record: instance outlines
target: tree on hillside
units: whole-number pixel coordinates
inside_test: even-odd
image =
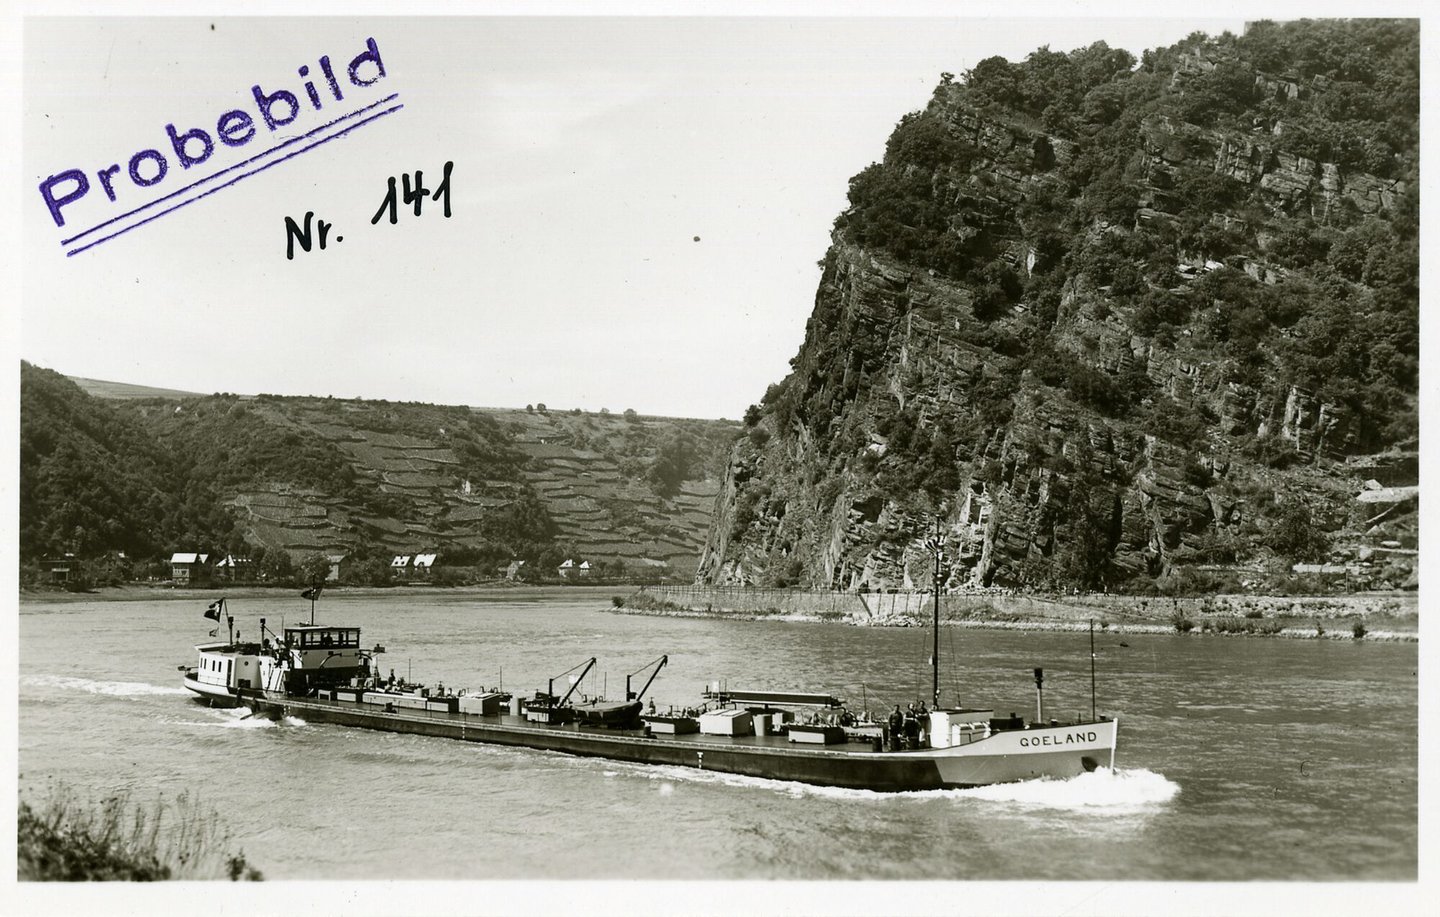
[[[1266,544],[1278,554],[1293,562],[1317,561],[1323,559],[1329,550],[1329,541],[1316,522],[1308,503],[1292,498],[1279,505],[1277,516],[1266,539]]]
[[[351,583],[359,585],[376,586],[386,586],[392,584],[392,578],[389,562],[381,557],[377,556],[369,556],[351,561],[347,571],[347,580]]]
[[[692,469],[698,458],[697,442],[694,436],[684,431],[678,431],[662,444],[654,460],[648,468],[646,476],[656,493],[665,497],[672,497],[678,492],[683,481],[689,477]]]
[[[326,555],[317,551],[308,555],[299,562],[297,569],[297,574],[300,582],[306,585],[324,583],[330,571],[330,563]]]
[[[1084,438],[1070,444],[1066,456],[1059,458],[1058,467],[1069,489],[1064,498],[1055,537],[1054,570],[1062,582],[1073,584],[1085,589],[1097,589],[1105,585],[1109,578],[1112,557],[1121,533],[1121,509],[1119,496],[1114,485],[1102,473],[1103,464]]]
[[[257,572],[263,581],[273,584],[287,584],[293,582],[296,573],[294,562],[285,550],[277,548],[270,549],[257,549],[254,561]]]
[[[487,541],[497,545],[511,545],[518,555],[529,557],[552,541],[556,528],[554,521],[539,498],[532,492],[526,492],[513,502],[493,509],[480,521],[480,531]]]

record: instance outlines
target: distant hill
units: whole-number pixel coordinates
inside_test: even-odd
[[[550,566],[566,558],[660,570],[681,578],[694,573],[730,445],[741,429],[739,423],[544,409],[502,409],[309,397],[167,394],[141,395],[124,384],[88,385],[22,362],[22,556],[68,551],[87,556],[114,549],[155,556],[178,550],[284,553],[293,562],[315,553],[344,553],[387,562],[390,554],[438,551],[458,563],[489,569],[515,558]]]
[[[95,397],[109,399],[154,398],[176,398],[199,397],[200,393],[138,385],[127,383],[92,379],[75,376],[66,376],[85,392]]]

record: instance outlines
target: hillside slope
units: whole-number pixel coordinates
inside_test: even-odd
[[[191,485],[184,463],[158,443],[138,420],[84,394],[60,374],[22,363],[20,393],[19,542],[22,559],[67,551],[90,554],[109,549],[142,556],[159,552],[169,544],[191,540],[199,533],[227,533],[230,521],[215,493]]]
[[[687,578],[695,569],[728,449],[740,426],[731,422],[521,409],[505,410],[324,398],[231,395],[97,399],[54,372],[22,363],[22,556],[69,551],[86,556],[119,549],[144,556],[188,549],[243,554],[266,548],[298,559],[317,552],[342,552],[387,559],[389,554],[441,551],[451,562],[490,568],[517,557],[549,565],[567,557],[636,568],[648,566]]]
[[[703,582],[897,589],[928,581],[932,563],[923,543],[938,513],[946,529],[946,575],[951,588],[985,585],[1149,589],[1160,583],[1286,571],[1294,561],[1335,562],[1359,584],[1384,587],[1412,582],[1418,494],[1416,483],[1418,360],[1418,24],[1378,21],[1255,23],[1244,36],[1194,37],[1137,61],[1101,44],[1063,55],[1043,48],[1019,64],[989,58],[958,81],[946,73],[927,108],[900,120],[883,159],[852,178],[849,209],[838,218],[804,341],[787,376],[747,413],[748,436],[735,448],[697,577]]]

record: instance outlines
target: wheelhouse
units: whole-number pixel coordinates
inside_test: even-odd
[[[314,625],[298,625],[284,628],[285,644],[290,648],[303,651],[325,649],[360,649],[360,629],[356,627],[338,627]]]
[[[282,652],[288,657],[289,663],[286,672],[286,689],[294,694],[307,695],[317,687],[343,685],[368,675],[370,666],[369,654],[360,647],[360,628],[308,624],[284,627]]]

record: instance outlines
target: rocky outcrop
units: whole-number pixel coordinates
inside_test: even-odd
[[[923,187],[930,197],[911,209],[886,201],[884,231],[930,248],[908,258],[854,233],[850,211],[836,223],[803,345],[732,454],[696,579],[706,583],[885,591],[926,586],[935,572],[931,537],[938,521],[943,538],[941,577],[951,589],[1044,583],[1095,587],[1199,568],[1270,562],[1283,507],[1301,498],[1334,539],[1343,537],[1361,481],[1343,459],[1367,443],[1351,410],[1272,371],[1289,329],[1249,351],[1228,348],[1230,300],[1198,299],[1147,323],[1134,320],[1138,300],[1182,299],[1189,288],[1281,287],[1294,281],[1293,265],[1272,261],[1268,245],[1294,244],[1295,230],[1341,215],[1392,219],[1408,185],[1288,152],[1284,130],[1241,134],[1190,125],[1157,104],[1135,121],[1121,189],[1109,184],[1104,215],[1075,220],[1070,199],[1100,167],[1080,139],[1041,128],[1048,120],[1010,114],[947,79],[919,120],[901,121],[896,148],[921,147],[917,160],[886,161],[895,189]],[[1142,231],[1170,239],[1172,264],[1130,273],[1128,294],[1119,292],[1126,240]],[[1259,74],[1255,91],[1288,103],[1317,89],[1290,77]],[[1174,85],[1211,73],[1215,59],[1189,52],[1180,55]],[[1211,229],[1251,244],[1212,256],[1204,237]],[[1057,267],[1063,280],[1050,285],[1017,283]],[[1055,238],[1066,219],[1079,223],[1061,252]],[[1201,210],[1187,197],[1198,186],[1217,200]],[[1133,192],[1133,222],[1112,216]],[[924,145],[948,142],[963,152],[947,157]],[[1205,287],[1206,277],[1227,269],[1235,279]]]
[[[966,403],[971,384],[986,377],[985,353],[924,320],[915,304],[949,299],[952,308],[965,297],[923,273],[902,271],[879,256],[836,240],[805,345],[796,360],[796,379],[829,378],[815,389],[823,402],[829,385],[855,393],[836,416],[824,420],[789,416],[784,429],[769,428],[781,415],[772,414],[734,448],[697,578],[712,584],[810,585],[843,589],[903,589],[929,582],[931,558],[923,543],[934,521],[925,508],[866,470],[887,452],[887,439],[874,428],[874,418],[906,407],[923,419],[940,404],[959,405],[979,424],[984,405]],[[977,427],[955,456],[959,484],[942,499],[949,587],[1027,583],[1034,563],[1050,563],[1078,535],[1066,509],[1076,489],[1102,494],[1112,508],[1104,526],[1114,578],[1158,574],[1178,564],[1209,558],[1207,546],[1228,540],[1256,546],[1263,533],[1251,504],[1257,492],[1270,505],[1283,485],[1238,462],[1228,449],[1183,448],[1078,406],[1027,373],[1014,395],[1014,412],[1003,424]],[[1197,395],[1213,405],[1221,434],[1276,438],[1301,460],[1345,447],[1344,415],[1296,389],[1263,391],[1226,383],[1151,342],[1125,335],[1112,324],[1075,317],[1069,339],[1092,333],[1096,364],[1116,369],[1133,360],[1169,391]],[[1352,498],[1353,476],[1337,476],[1320,491],[1338,504]],[[834,350],[851,356],[838,375],[816,338],[835,334]],[[844,447],[849,426],[862,431],[852,450]],[[896,306],[908,294],[908,311]]]
[[[1140,165],[1153,198],[1164,202],[1166,192],[1178,185],[1177,170],[1202,168],[1244,184],[1260,187],[1275,212],[1291,214],[1304,212],[1322,221],[1343,201],[1364,214],[1395,210],[1408,189],[1406,181],[1385,179],[1361,172],[1345,173],[1334,163],[1317,162],[1284,150],[1284,124],[1278,126],[1272,142],[1264,142],[1252,136],[1238,136],[1179,122],[1166,115],[1155,115],[1143,121],[1142,132],[1144,155]]]
[[[982,406],[965,403],[969,386],[986,375],[982,350],[928,323],[914,306],[957,294],[923,272],[903,272],[884,258],[836,240],[806,342],[795,362],[797,380],[828,374],[837,388],[855,387],[855,400],[824,424],[825,437],[799,417],[788,417],[789,428],[771,431],[774,413],[756,427],[769,435],[744,438],[734,450],[698,575],[701,581],[719,584],[808,584],[841,589],[896,589],[928,582],[931,561],[922,544],[933,517],[864,469],[887,452],[886,438],[872,427],[873,418],[906,407],[922,418],[941,404],[961,404],[976,419]],[[1110,550],[1117,575],[1155,573],[1193,554],[1204,539],[1220,533],[1242,538],[1246,502],[1223,480],[1231,468],[1221,460],[1204,469],[1194,454],[1072,403],[1028,374],[1020,380],[1012,416],[1002,425],[977,430],[957,456],[959,484],[944,500],[948,583],[954,586],[1024,583],[1031,560],[1052,558],[1072,535],[1064,508],[1077,486],[1104,491],[1114,506]],[[1297,449],[1318,450],[1337,436],[1334,417],[1296,391],[1283,396],[1206,381],[1224,425],[1233,431],[1264,435],[1268,426]],[[1198,370],[1149,343],[1125,337],[1110,326],[1076,317],[1072,337],[1092,331],[1105,341],[1094,350],[1101,366],[1139,360],[1149,373],[1194,393]],[[834,335],[833,350],[852,356],[839,375],[824,360],[829,351],[816,338]],[[864,431],[854,450],[836,455],[844,427],[854,424]],[[895,305],[907,294],[912,306],[903,312]],[[1219,487],[1206,486],[1219,468]],[[827,382],[815,389],[824,401]]]

